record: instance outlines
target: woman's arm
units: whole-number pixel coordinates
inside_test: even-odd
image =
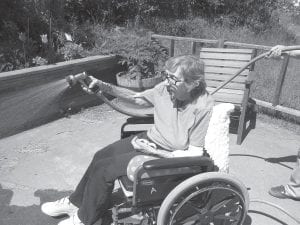
[[[203,149],[204,148],[200,147],[189,145],[188,149],[186,150],[177,150],[173,152],[172,151],[173,157],[187,157],[202,156],[203,154]]]
[[[139,94],[142,94],[125,88],[116,86],[112,84],[104,82],[95,78],[91,76],[89,76],[92,81],[89,85],[89,87],[83,87],[83,90],[90,94],[95,94],[93,90],[95,88],[99,88],[100,90],[101,91],[129,102],[137,104],[142,106],[146,106],[148,107],[153,105],[143,97]]]
[[[132,146],[133,144],[134,149],[136,149],[141,152],[152,155],[158,156],[164,158],[170,158],[174,157],[173,152],[171,152],[161,149],[157,148],[156,144],[152,143],[145,139],[141,139],[136,136],[131,141]]]
[[[186,157],[193,157],[202,156],[203,154],[203,149],[204,148],[200,147],[191,146],[191,144],[187,150],[176,150],[172,152],[167,151],[162,149],[156,148],[152,150],[152,154],[165,158]],[[149,149],[148,150],[144,152],[149,154],[150,152],[148,151]]]
[[[297,57],[295,58],[300,58],[300,50],[294,50],[290,52],[290,56]]]
[[[268,55],[268,58],[276,58],[281,56],[282,52],[287,46],[281,45],[277,45],[273,47],[272,47],[270,51],[271,51],[270,55]],[[292,50],[294,51],[289,51],[287,52],[290,56],[298,58],[300,58],[300,50]]]

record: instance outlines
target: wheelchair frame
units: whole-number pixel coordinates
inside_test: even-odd
[[[209,156],[203,156],[199,157],[164,158],[152,160],[143,163],[136,171],[134,175],[134,182],[130,181],[127,176],[121,177],[118,180],[120,187],[113,193],[114,205],[112,209],[113,217],[113,225],[190,225],[194,224],[221,225],[233,224],[238,225],[242,225],[247,214],[249,203],[249,198],[247,190],[243,183],[234,177],[227,174],[218,172]],[[127,131],[125,129],[128,125],[137,124],[153,124],[153,118],[132,118],[128,118],[121,128],[121,139],[142,131],[135,130]]]

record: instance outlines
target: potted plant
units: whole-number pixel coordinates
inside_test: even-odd
[[[126,43],[124,43],[124,48],[120,49],[117,53],[119,57],[119,63],[125,67],[125,71],[120,72],[116,76],[118,85],[136,90],[142,90],[153,87],[162,80],[161,76],[156,72],[161,70],[164,63],[168,56],[166,48],[162,46],[157,42],[147,37],[143,36],[139,36],[132,39]]]
[[[161,76],[155,71],[160,71],[168,57],[168,50],[155,40],[151,40],[149,33],[140,31],[136,31],[119,27],[109,29],[105,29],[102,27],[96,26],[94,29],[95,41],[93,49],[87,51],[88,55],[111,54],[118,56],[118,61],[123,67],[123,71],[116,75],[117,83],[118,85],[140,91],[154,86],[161,81]]]

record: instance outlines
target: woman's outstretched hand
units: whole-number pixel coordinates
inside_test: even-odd
[[[283,45],[277,45],[273,47],[272,47],[270,51],[270,54],[267,55],[267,58],[278,58],[282,56],[282,52],[285,48],[285,46]]]
[[[101,87],[103,83],[101,80],[99,80],[92,76],[88,76],[88,77],[90,81],[91,82],[87,85],[89,86],[83,85],[81,85],[82,88],[86,93],[91,94],[95,94],[95,92],[99,92],[99,89],[101,92]]]

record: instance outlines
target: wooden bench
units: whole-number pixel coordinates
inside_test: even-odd
[[[254,66],[249,66],[251,67],[245,70],[229,83],[213,95],[216,102],[216,104],[221,103],[232,103],[236,106],[236,110],[231,115],[231,131],[236,132],[237,134],[237,144],[241,144],[244,138],[249,131],[251,129],[255,128],[256,118],[256,111],[255,102],[249,97],[250,93],[250,89],[252,82],[253,72]],[[200,51],[200,59],[205,62],[205,77],[207,85],[207,89],[210,93],[224,82],[231,78],[237,71],[252,59],[255,54],[254,50],[250,49],[239,49],[217,48],[202,48]],[[248,121],[250,122],[247,128],[246,125]]]

